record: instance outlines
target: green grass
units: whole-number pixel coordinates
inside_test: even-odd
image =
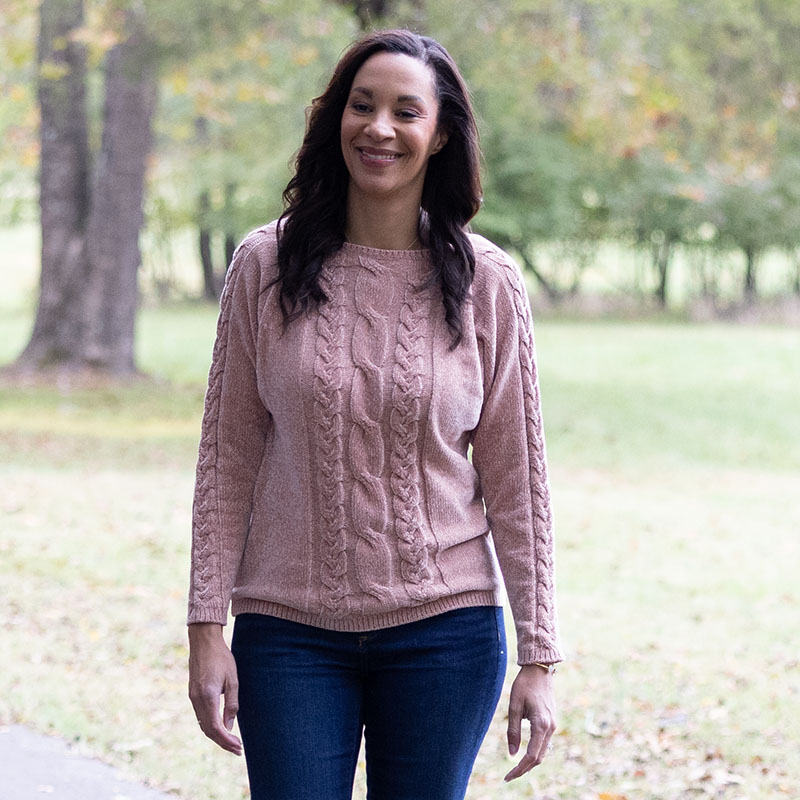
[[[796,409],[800,372],[798,331],[778,328],[643,322],[567,322],[543,318],[536,329],[557,527],[560,619],[569,658],[557,675],[561,727],[551,756],[527,778],[506,786],[501,781],[511,762],[503,753],[505,695],[478,760],[468,798],[635,798],[723,797],[740,799],[797,797],[800,784],[800,665],[797,648],[800,547],[800,426]],[[202,398],[216,315],[211,307],[188,304],[144,311],[140,322],[138,363],[160,380],[92,391],[0,386],[0,593],[4,662],[0,677],[0,723],[21,722],[68,737],[84,749],[184,798],[232,800],[246,796],[244,765],[200,738],[186,695],[185,611],[192,484]],[[8,361],[25,338],[30,315],[7,313],[0,323],[0,356]]]

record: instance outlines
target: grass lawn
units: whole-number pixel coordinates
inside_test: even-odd
[[[737,800],[800,797],[800,652],[798,648],[800,537],[800,338],[794,329],[662,323],[583,323],[543,319],[536,328],[557,526],[560,619],[569,659],[556,675],[561,723],[552,755],[529,776],[506,786],[501,779],[512,763],[504,754],[505,695],[478,759],[469,800],[716,797]],[[85,391],[0,386],[0,589],[3,667],[0,671],[0,723],[20,722],[64,736],[136,776],[185,798],[231,800],[246,797],[244,764],[200,737],[186,694],[185,610],[192,483],[203,390],[214,330],[215,310],[189,305],[147,310],[141,315],[140,366],[165,380],[123,388]],[[11,309],[0,318],[0,361],[9,360],[24,341],[30,315]]]

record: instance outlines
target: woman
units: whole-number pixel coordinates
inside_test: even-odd
[[[449,54],[435,41],[404,30],[369,34],[342,57],[324,94],[314,102],[281,219],[250,234],[235,253],[223,296],[206,401],[196,483],[189,615],[190,695],[203,733],[237,755],[242,744],[230,731],[237,715],[254,800],[338,800],[350,797],[361,737],[365,736],[368,791],[373,800],[449,800],[463,798],[472,766],[500,696],[506,663],[498,561],[516,624],[519,671],[511,691],[507,742],[512,756],[520,746],[522,718],[532,722],[526,753],[505,779],[517,778],[542,761],[554,728],[551,666],[562,659],[555,622],[551,512],[528,301],[519,270],[504,252],[465,228],[480,206],[477,131],[466,88]],[[231,653],[221,636],[231,599],[235,622]]]

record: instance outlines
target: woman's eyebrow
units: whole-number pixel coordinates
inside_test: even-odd
[[[401,95],[397,97],[397,102],[411,102],[424,103],[424,99],[420,96],[408,94],[409,95]],[[351,88],[351,94],[357,93],[371,99],[374,94],[372,90],[359,86]]]

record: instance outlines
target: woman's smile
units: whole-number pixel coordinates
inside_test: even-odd
[[[381,167],[389,165],[397,161],[402,155],[401,153],[391,152],[383,150],[379,150],[368,147],[357,147],[358,152],[361,154],[361,162],[369,165]]]
[[[367,59],[355,75],[341,121],[341,149],[350,177],[349,191],[351,202],[357,198],[373,203],[377,198],[403,202],[416,209],[419,205],[429,158],[444,146],[447,138],[438,127],[439,104],[433,71],[420,60],[403,54],[380,52]]]

